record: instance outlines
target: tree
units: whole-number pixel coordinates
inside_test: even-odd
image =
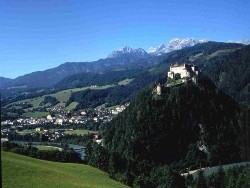
[[[200,165],[204,165],[206,163],[206,159],[207,157],[205,153],[199,150],[198,146],[196,145],[198,144],[190,144],[189,147],[188,152],[185,158],[186,164],[189,168],[194,169],[192,168],[196,168]]]
[[[196,186],[194,187],[199,188],[207,188],[206,181],[206,179],[203,171],[200,169],[198,172],[198,176],[196,182]]]
[[[223,166],[219,166],[218,171],[209,176],[208,181],[208,186],[211,187],[222,188],[226,187],[226,178],[225,173],[222,167]]]
[[[193,186],[194,182],[194,180],[193,175],[188,173],[188,175],[186,177],[186,182],[187,186]]]
[[[220,188],[224,188],[225,186],[225,173],[221,165],[220,164],[218,171],[217,179],[217,183],[216,187]]]
[[[240,173],[236,182],[236,186],[234,187],[239,188],[240,188],[244,187],[246,182],[246,178],[244,172],[243,172],[241,173]]]

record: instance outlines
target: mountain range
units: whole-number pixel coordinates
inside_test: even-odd
[[[198,40],[189,38],[183,39],[179,39],[177,38],[170,41],[167,46],[163,45],[164,47],[160,49],[158,47],[152,48],[147,52],[141,48],[133,49],[130,47],[123,47],[110,53],[107,58],[91,62],[67,62],[57,67],[45,70],[46,71],[39,71],[27,74],[16,78],[11,80],[6,78],[4,82],[0,82],[0,88],[4,89],[8,93],[12,93],[21,92],[31,88],[43,88],[50,87],[62,80],[64,78],[68,76],[83,72],[87,73],[88,72],[101,73],[99,72],[122,70],[130,68],[138,67],[142,66],[143,67],[148,66],[161,61],[165,58],[164,55],[171,51],[189,47],[202,42],[206,42],[206,40]]]
[[[151,57],[150,56],[145,50],[141,48],[133,49],[130,47],[126,46],[124,47],[123,47],[119,49],[114,51],[108,55],[108,58],[127,58],[132,61],[138,60],[139,59]]]
[[[85,102],[91,98],[92,102],[90,106],[94,107],[101,104],[108,104],[113,105],[118,104],[121,102],[128,102],[134,97],[139,90],[146,87],[152,83],[162,82],[166,81],[166,72],[169,68],[171,64],[187,62],[198,66],[202,73],[212,80],[217,87],[230,96],[239,102],[244,102],[247,97],[247,88],[250,82],[249,76],[250,74],[250,66],[249,62],[250,46],[246,46],[239,44],[235,44],[210,42],[195,45],[195,46],[177,51],[173,51],[168,54],[162,62],[155,63],[150,66],[138,69],[129,69],[121,71],[112,71],[99,74],[98,73],[92,74],[81,73],[67,77],[54,86],[55,88],[60,89],[79,88],[94,85],[102,86],[109,85],[114,85],[115,87],[100,91],[84,91],[73,94],[68,103],[73,102],[79,102],[79,109],[88,107],[90,105]],[[128,85],[119,85],[118,82],[125,79],[133,79]],[[96,101],[96,96],[103,96],[97,100]]]
[[[190,38],[181,39],[179,38],[175,38],[171,40],[170,40],[167,45],[162,44],[156,47],[153,47],[149,48],[148,53],[151,55],[162,55],[162,54],[170,52],[174,50],[180,50],[180,49],[193,46],[199,43],[209,42],[208,41],[207,39],[199,39],[201,40]]]
[[[148,52],[141,48],[134,49],[129,47],[124,47],[114,51],[109,54],[107,58],[91,62],[67,62],[57,67],[43,71],[39,71],[24,75],[19,77],[15,79],[8,79],[0,78],[0,88],[2,88],[2,93],[6,95],[13,94],[25,91],[34,88],[46,88],[51,87],[70,76],[81,73],[96,73],[100,74],[111,71],[117,71],[135,69],[148,68],[148,69],[164,60],[168,60],[173,51],[175,55],[179,55],[178,50],[183,49],[183,50],[188,49],[192,46],[196,46],[200,44],[204,44],[208,48],[216,48],[209,51],[220,50],[224,50],[224,48],[230,49],[233,48],[241,48],[245,45],[240,44],[228,43],[223,43],[223,45],[211,45],[212,43],[204,39],[199,40],[195,39],[188,38],[184,39],[179,39],[177,38],[172,40],[166,45],[161,45],[158,47],[149,49]],[[197,55],[193,57],[194,59],[199,57],[199,53],[197,51]],[[179,61],[183,61],[187,59],[175,59]],[[205,58],[204,62],[208,60]],[[224,52],[218,53],[220,54]]]
[[[45,95],[49,95],[66,90],[76,88],[87,88],[83,90],[71,93],[64,102],[65,108],[71,104],[78,104],[73,108],[76,110],[90,108],[94,108],[101,105],[112,106],[132,101],[139,91],[153,84],[161,83],[165,83],[167,79],[166,74],[171,64],[182,63],[183,62],[196,65],[202,73],[204,75],[213,81],[214,84],[222,91],[240,103],[247,103],[248,89],[250,81],[250,45],[246,46],[241,44],[229,43],[208,42],[204,43],[200,43],[194,46],[173,51],[163,55],[145,58],[134,61],[127,61],[123,58],[108,58],[97,61],[101,66],[93,72],[83,70],[84,66],[92,63],[66,63],[54,69],[50,70],[50,75],[55,76],[61,75],[62,69],[71,70],[72,74],[61,78],[58,82],[53,85],[48,82],[52,87],[44,89],[37,89],[19,88],[17,94],[13,93],[14,89],[6,89],[1,91],[3,95],[3,105],[28,99],[32,99],[39,98]],[[108,66],[103,66],[103,62],[110,62],[114,62]],[[41,78],[46,79],[46,70]],[[73,73],[79,71],[78,67],[82,68],[78,74]],[[101,89],[92,89],[96,86]]]

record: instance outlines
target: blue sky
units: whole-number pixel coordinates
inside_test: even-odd
[[[35,71],[43,70],[57,66],[65,62],[86,61],[91,61],[106,57],[112,51],[122,46],[141,47],[146,50],[152,46],[156,46],[162,43],[166,43],[173,38],[184,38],[188,37],[200,39],[203,38],[216,41],[222,41],[250,39],[250,0],[244,0],[171,0],[128,0],[124,1],[114,0],[95,0],[91,1],[79,0],[22,0],[2,0],[0,3],[0,61],[1,65],[0,76],[14,78]]]

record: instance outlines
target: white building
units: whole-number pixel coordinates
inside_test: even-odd
[[[180,64],[171,65],[170,67],[170,71],[168,73],[168,78],[174,79],[177,74],[181,77],[179,78],[193,78],[194,76],[198,76],[198,70],[196,66],[184,63],[185,64],[178,65]]]

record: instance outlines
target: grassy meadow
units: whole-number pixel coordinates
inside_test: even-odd
[[[2,170],[2,188],[15,188],[19,187],[32,188],[36,187],[37,188],[70,188],[78,188],[82,187],[91,188],[110,188],[114,187],[117,188],[128,187],[120,183],[109,178],[108,174],[90,166],[81,164],[65,163],[52,162],[48,161],[40,160],[8,152],[3,152],[3,150],[1,154]]]
[[[80,130],[81,129],[77,130],[65,131],[65,134],[69,134],[70,135],[74,134],[81,135],[85,135],[89,133],[94,133],[97,131],[90,131],[86,129]]]
[[[35,145],[33,146],[40,150],[52,151],[57,150],[58,150],[58,147],[50,146],[39,145]]]

